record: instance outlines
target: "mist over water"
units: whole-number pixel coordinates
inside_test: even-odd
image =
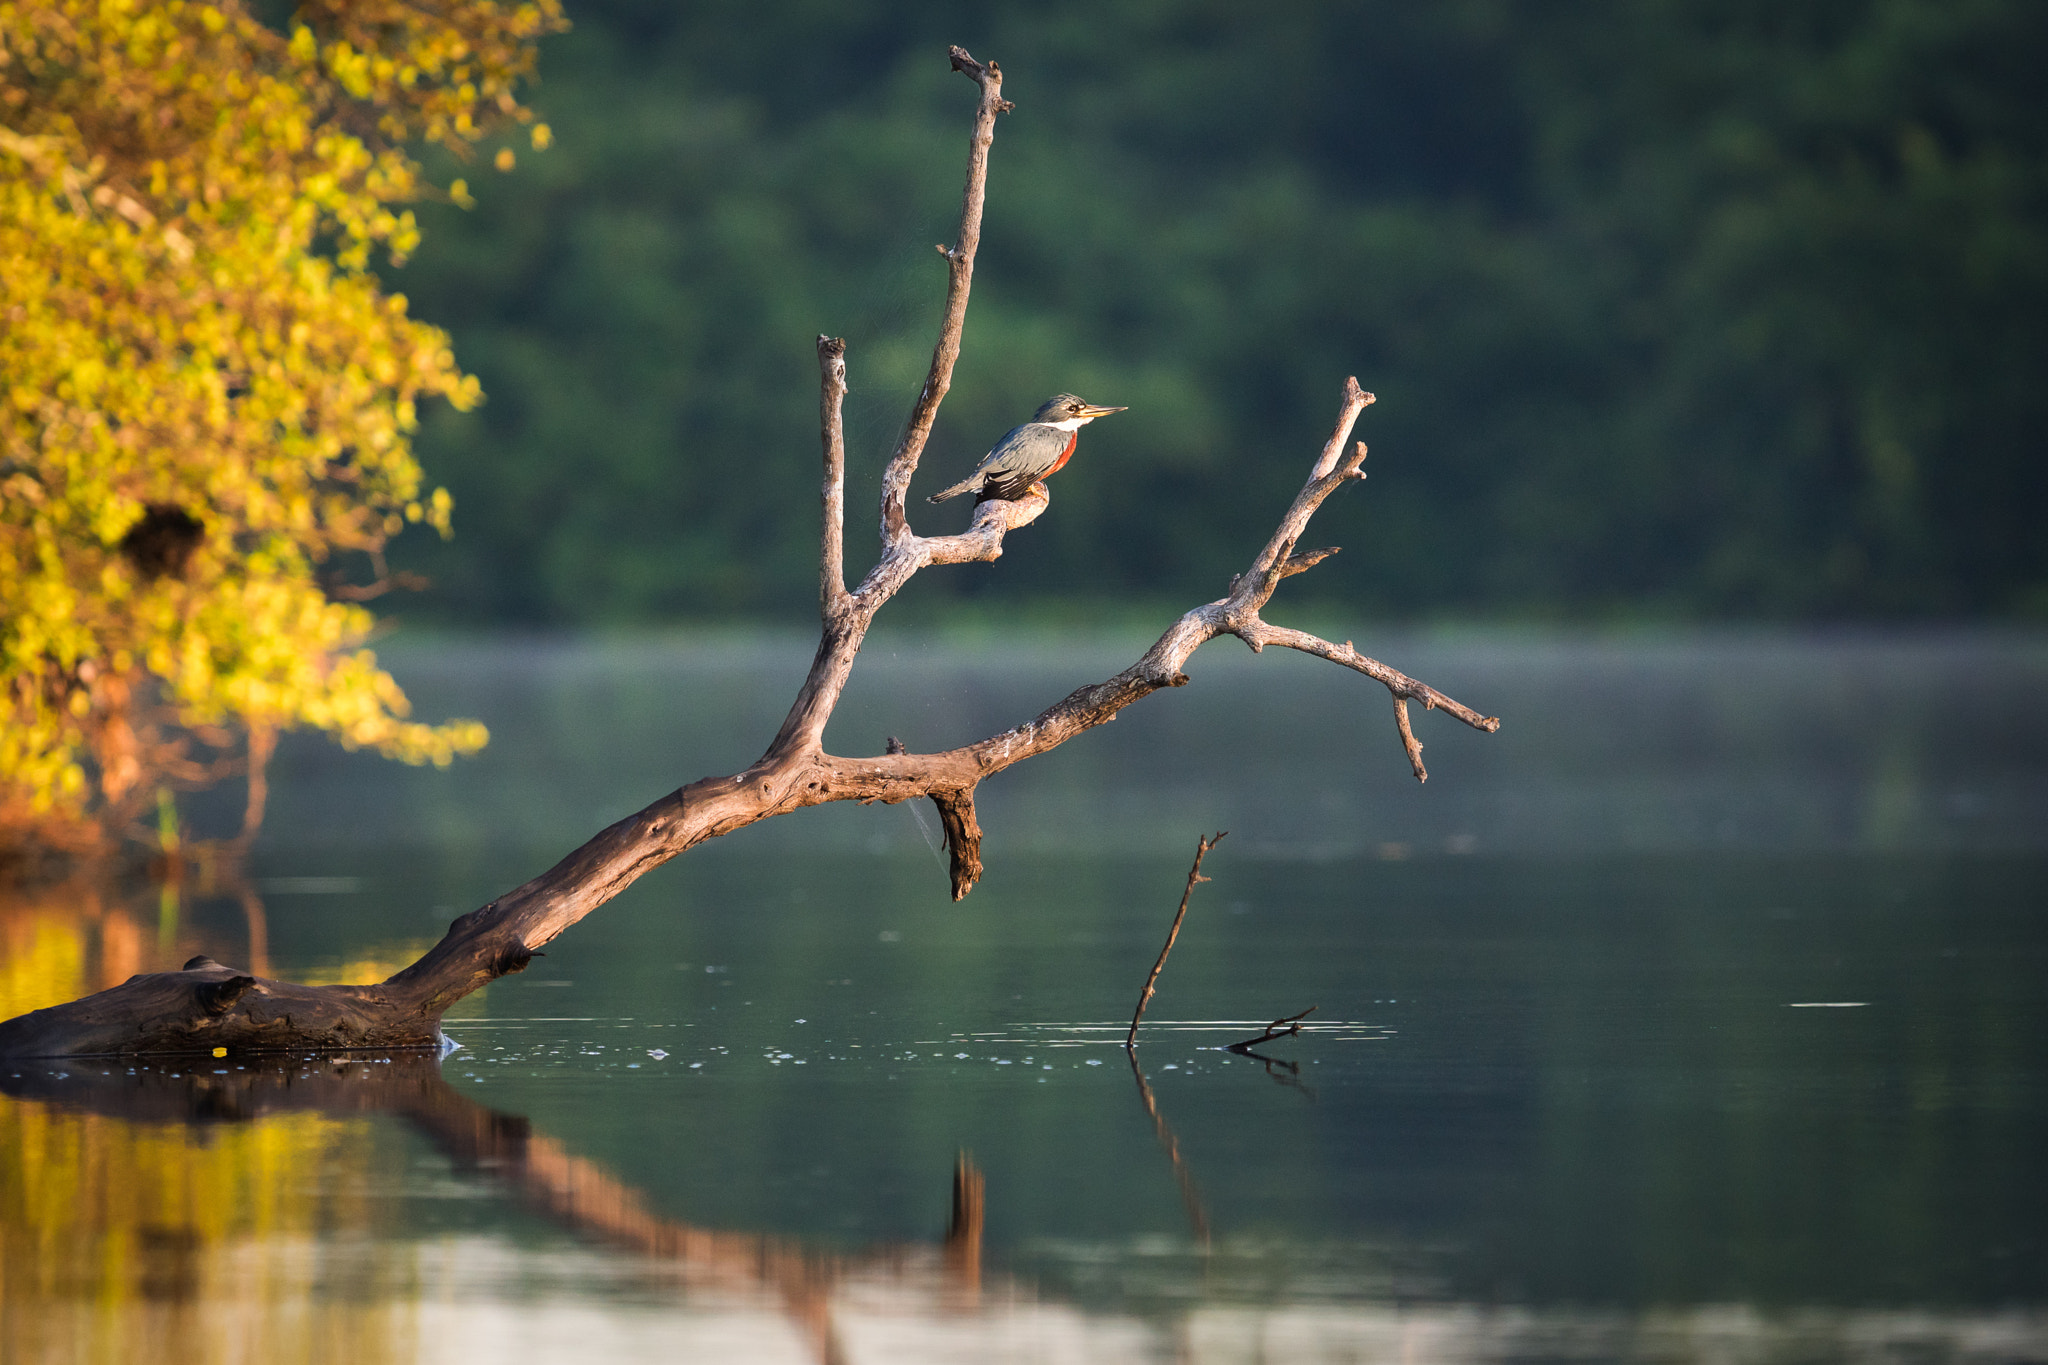
[[[1180,853],[1201,830],[1233,829],[1233,855],[1285,860],[1404,853],[1589,854],[1743,850],[1903,852],[2048,849],[2048,728],[2038,711],[2048,680],[2048,644],[2037,637],[1982,634],[1654,634],[1645,639],[1501,632],[1359,638],[1359,647],[1504,723],[1490,737],[1431,712],[1414,721],[1434,778],[1419,788],[1401,756],[1385,691],[1346,670],[1278,648],[1257,657],[1225,638],[1194,656],[1188,687],[1158,693],[1083,739],[987,781],[978,796],[992,852]],[[713,633],[594,642],[546,637],[393,648],[383,652],[423,716],[476,715],[493,728],[491,748],[450,772],[404,771],[303,738],[280,755],[270,844],[570,848],[596,829],[692,779],[742,769],[771,738],[808,666],[815,641],[800,635]],[[865,650],[826,739],[835,753],[878,753],[892,734],[916,752],[953,748],[1024,722],[1077,687],[1111,676],[1142,654],[1156,631],[1116,636],[1043,632],[965,643],[878,634]],[[743,847],[896,850],[922,842],[906,814],[830,806],[759,825],[731,841]]]
[[[910,810],[851,806],[797,813],[706,846],[656,872],[450,1016],[442,1061],[0,1068],[0,1352],[8,1359],[230,1359],[259,1346],[308,1359],[712,1360],[2041,1359],[2048,1346],[2048,925],[2047,647],[2030,637],[1731,634],[1626,639],[1482,633],[1359,640],[1359,647],[1504,722],[1492,737],[1421,713],[1430,782],[1409,775],[1383,690],[1326,664],[1218,642],[1194,657],[1191,682],[982,788],[987,879],[960,905]],[[203,953],[303,980],[374,980],[601,827],[690,779],[744,767],[772,735],[812,649],[802,638],[730,634],[602,641],[484,639],[386,650],[422,715],[477,715],[495,734],[486,756],[446,772],[414,771],[301,743],[281,753],[250,894],[27,895],[0,910],[0,989],[18,1010]],[[1004,728],[1129,663],[1149,638],[875,639],[827,739],[836,752],[947,748]],[[1178,900],[1197,835],[1226,829],[1146,1017],[1134,1072],[1118,1042]],[[1243,1057],[1220,1048],[1313,1004],[1306,1031]],[[964,1212],[953,1190],[961,1161],[984,1183]]]

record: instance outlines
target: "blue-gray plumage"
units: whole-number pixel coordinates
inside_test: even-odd
[[[1015,500],[1039,481],[1060,470],[1071,457],[1077,445],[1079,427],[1097,418],[1126,410],[1121,407],[1090,406],[1071,394],[1058,394],[1042,405],[1030,422],[1012,429],[1002,437],[968,478],[933,495],[927,500],[935,504],[969,491],[975,492],[977,503],[990,500]]]

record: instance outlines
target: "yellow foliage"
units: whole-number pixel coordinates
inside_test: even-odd
[[[465,409],[482,398],[439,330],[417,322],[368,270],[373,249],[401,260],[419,238],[412,215],[397,206],[432,190],[401,144],[422,139],[462,151],[496,121],[532,119],[513,96],[539,36],[562,27],[558,0],[455,0],[428,8],[396,0],[310,0],[299,5],[289,36],[267,28],[238,4],[172,0],[0,2],[0,690],[0,831],[126,821],[155,791],[136,712],[158,698],[183,729],[309,726],[408,761],[443,763],[484,743],[481,725],[413,723],[401,691],[364,648],[372,616],[322,586],[356,555],[372,560],[408,518],[449,533],[451,499],[427,484],[410,448],[419,402],[438,397]]]
[[[0,1303],[0,1359],[28,1361],[188,1360],[196,1365],[252,1360],[383,1362],[414,1359],[418,1345],[406,1303],[417,1293],[417,1269],[407,1248],[390,1237],[388,1201],[374,1197],[370,1178],[391,1158],[390,1139],[374,1121],[296,1112],[206,1127],[132,1121],[0,1098]],[[333,1265],[306,1252],[316,1239],[339,1235],[377,1246],[379,1254],[355,1275],[341,1303],[323,1303]],[[223,1112],[235,1109],[236,1086],[219,1082]]]
[[[416,961],[433,946],[434,940],[423,939],[383,945],[377,951],[301,971],[294,978],[307,985],[357,984],[383,982]]]
[[[84,927],[73,917],[40,914],[23,922],[6,924],[6,954],[0,958],[0,1018],[10,1018],[79,997],[86,992]]]

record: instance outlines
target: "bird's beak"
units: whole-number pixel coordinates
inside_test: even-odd
[[[1109,407],[1084,405],[1080,414],[1086,421],[1127,410],[1125,407]]]

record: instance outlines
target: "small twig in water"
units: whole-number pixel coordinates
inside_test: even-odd
[[[1298,1014],[1277,1019],[1265,1026],[1265,1030],[1260,1036],[1227,1045],[1225,1050],[1245,1054],[1250,1049],[1279,1037],[1297,1035],[1301,1030],[1300,1020],[1320,1007],[1313,1005]]]
[[[1213,836],[1199,841],[1184,893],[1168,936],[1141,992],[1124,1045],[1127,1049],[1133,1049],[1139,1024],[1146,1007],[1155,992],[1155,984],[1173,947],[1188,907],[1193,889],[1197,884],[1211,880],[1199,874],[1199,869],[1206,854],[1226,835],[1228,831],[1219,831]]]

